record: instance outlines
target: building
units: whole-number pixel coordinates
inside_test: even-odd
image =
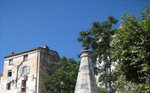
[[[0,93],[2,93],[1,89],[1,85],[2,79],[3,74],[0,74]]]
[[[3,75],[1,79],[2,79],[0,83],[0,93],[44,93],[44,89],[43,80],[55,71],[58,69],[55,67],[53,67],[49,68],[48,65],[49,62],[59,62],[60,58],[57,52],[49,49],[47,46],[42,47],[44,48],[40,47],[22,52],[20,53],[14,54],[16,53],[12,52],[11,55],[4,57],[4,66]]]

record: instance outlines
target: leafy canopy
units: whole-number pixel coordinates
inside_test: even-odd
[[[104,83],[106,89],[110,88],[108,89],[111,91],[112,91],[111,86],[112,78],[110,70],[111,72],[111,47],[110,42],[111,44],[111,38],[114,33],[114,31],[116,31],[115,25],[116,25],[118,21],[113,16],[109,16],[107,21],[101,22],[103,23],[95,22],[92,24],[92,28],[91,29],[86,31],[82,31],[80,32],[80,36],[78,37],[78,41],[81,42],[83,47],[87,47],[91,49],[89,50],[92,50],[92,58],[93,62],[97,61],[97,64],[100,64],[101,62],[105,62],[104,63],[103,67],[98,68],[97,72],[102,74],[101,75],[99,78],[100,81]]]
[[[125,81],[126,80],[127,82],[131,82],[130,85],[135,88],[136,92],[145,93],[149,93],[150,91],[150,6],[146,6],[145,10],[143,11],[141,11],[141,17],[136,17],[132,14],[127,14],[126,12],[122,18],[121,24],[121,28],[114,34],[117,36],[113,37],[113,46],[114,48],[113,53],[112,51],[114,57],[118,63],[118,73],[120,73],[122,78],[123,76]]]
[[[74,93],[75,86],[78,72],[79,64],[73,59],[72,58],[68,59],[66,57],[62,57],[60,62],[56,63],[51,62],[49,65],[51,68],[51,66],[55,66],[59,68],[56,72],[49,76],[44,82],[46,88],[46,92],[49,93]]]
[[[100,58],[100,55],[107,54],[108,54],[110,47],[110,37],[116,29],[115,30],[115,25],[118,21],[113,16],[109,16],[108,19],[108,21],[105,21],[101,23],[97,22],[95,22],[92,24],[92,28],[91,29],[86,31],[82,31],[80,32],[80,36],[78,37],[78,41],[82,43],[82,47],[87,47],[91,49],[92,51],[92,58],[94,62],[99,55]]]

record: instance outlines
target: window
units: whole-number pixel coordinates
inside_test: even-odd
[[[13,60],[11,58],[9,61],[9,65],[12,65],[13,64]]]
[[[11,88],[11,83],[7,83],[6,88],[8,90],[12,89]]]
[[[24,61],[27,61],[28,59],[28,55],[24,55]]]
[[[22,74],[27,74],[27,66],[24,66],[22,69]]]
[[[11,77],[12,75],[12,70],[8,70],[8,77]]]
[[[22,92],[26,92],[26,80],[22,80],[21,91]]]

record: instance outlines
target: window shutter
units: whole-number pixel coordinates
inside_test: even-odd
[[[27,69],[27,73],[30,73],[30,66],[28,66]]]
[[[28,66],[24,66],[25,68],[25,74],[29,73],[28,72]]]
[[[19,67],[19,72],[21,76],[22,73],[22,67]]]

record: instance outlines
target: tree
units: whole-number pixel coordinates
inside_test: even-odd
[[[120,73],[119,79],[120,78],[121,78],[125,80],[127,85],[128,84],[133,87],[132,88],[131,90],[137,93],[149,93],[150,91],[150,5],[146,5],[146,7],[144,11],[141,11],[141,17],[136,17],[132,14],[127,14],[126,12],[122,18],[121,24],[121,28],[115,33],[116,35],[117,36],[113,37],[113,44],[114,48],[113,55],[116,60],[118,63],[118,73]]]
[[[99,68],[98,73],[101,73],[101,76],[99,80],[103,80],[100,82],[104,82],[104,84],[106,88],[106,89],[110,89],[110,91],[112,91],[111,84],[112,80],[110,79],[112,78],[111,75],[111,56],[110,52],[111,46],[110,47],[111,40],[112,39],[110,39],[116,29],[115,26],[117,22],[117,21],[114,17],[110,16],[109,18],[108,16],[108,21],[105,21],[101,23],[97,22],[94,22],[92,27],[91,29],[86,31],[82,31],[80,32],[80,36],[78,37],[78,41],[81,42],[83,47],[87,47],[91,49],[92,51],[92,59],[94,63],[95,61],[99,64],[101,64],[101,62],[104,62],[104,66],[103,68]]]
[[[56,72],[49,76],[44,82],[46,88],[46,92],[49,93],[74,93],[75,86],[78,72],[79,64],[73,59],[72,58],[68,59],[66,57],[62,57],[60,62],[56,63],[52,62],[49,64],[50,67],[53,66],[51,67],[55,66],[59,68]]]
[[[104,88],[99,87],[99,93],[109,93],[109,91],[108,91]]]

